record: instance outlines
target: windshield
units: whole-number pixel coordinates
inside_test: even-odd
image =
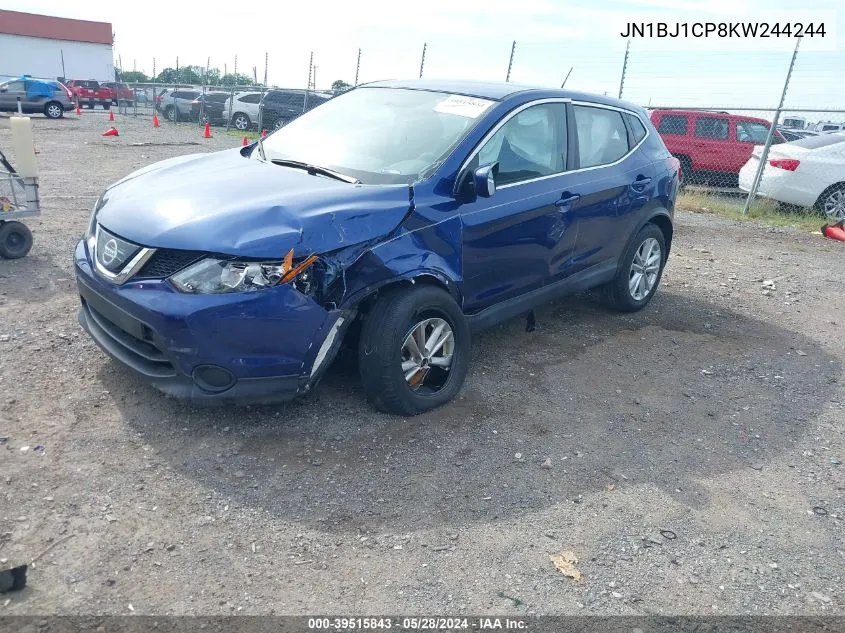
[[[262,142],[267,160],[290,160],[328,168],[355,178],[366,184],[388,184],[411,183],[429,176],[493,103],[488,100],[437,92],[406,89],[365,87],[357,88],[329,100],[292,121]]]

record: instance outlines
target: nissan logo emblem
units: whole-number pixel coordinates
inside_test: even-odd
[[[102,250],[101,257],[102,262],[107,266],[113,263],[118,254],[118,249],[116,241],[113,238],[107,241]]]

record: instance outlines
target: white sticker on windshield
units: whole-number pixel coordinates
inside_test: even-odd
[[[459,95],[452,95],[447,98],[436,105],[434,109],[436,112],[452,114],[469,118],[476,118],[482,114],[485,110],[493,104],[493,101],[477,98]]]

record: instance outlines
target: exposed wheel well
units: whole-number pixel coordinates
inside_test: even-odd
[[[352,347],[357,346],[362,324],[379,297],[388,292],[401,288],[406,288],[412,285],[423,285],[439,287],[451,295],[461,305],[460,298],[455,296],[456,292],[451,290],[441,279],[431,274],[423,274],[411,279],[397,279],[375,289],[358,302],[356,315],[353,321],[349,326],[344,336],[343,344]]]
[[[666,256],[668,257],[671,247],[673,232],[673,226],[671,221],[667,216],[659,215],[649,220],[648,224],[654,224],[660,229],[664,237],[666,248]]]

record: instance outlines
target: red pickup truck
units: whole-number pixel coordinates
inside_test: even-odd
[[[98,103],[106,110],[110,109],[113,100],[111,90],[101,87],[97,81],[93,80],[70,80],[65,85],[72,91],[74,100],[82,107],[87,107],[93,109]]]
[[[117,105],[120,103],[124,103],[131,106],[135,100],[135,91],[125,83],[111,82],[102,82],[99,87],[108,90],[111,98],[112,104]]]

